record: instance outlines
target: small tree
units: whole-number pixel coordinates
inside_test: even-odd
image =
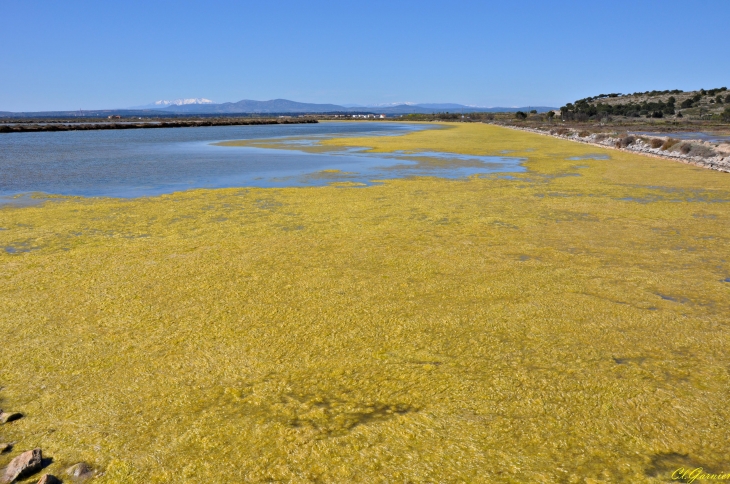
[[[515,114],[515,118],[518,119],[525,119],[527,118],[527,114],[521,111],[517,111]]]
[[[722,114],[722,119],[725,121],[730,121],[730,106],[729,106],[725,108]]]
[[[537,114],[537,110],[534,109],[530,111],[530,114]]]

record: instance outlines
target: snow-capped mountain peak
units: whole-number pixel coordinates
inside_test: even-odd
[[[173,106],[192,105],[196,105],[215,104],[214,101],[210,100],[206,98],[184,98],[186,99],[164,100],[159,100],[153,103],[145,105],[139,106],[133,106],[128,109],[161,109]]]
[[[185,98],[187,99],[165,100],[159,100],[154,103],[155,106],[164,107],[174,105],[181,106],[179,105],[200,104],[213,104],[214,102],[208,99],[204,98]]]

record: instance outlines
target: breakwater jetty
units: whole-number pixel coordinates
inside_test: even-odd
[[[86,123],[72,122],[54,122],[16,123],[0,124],[0,133],[42,132],[95,130],[173,128],[212,126],[264,125],[285,124],[301,124],[318,123],[317,119],[309,118],[255,118],[233,119],[225,119],[187,120],[166,120],[146,121],[90,122]]]

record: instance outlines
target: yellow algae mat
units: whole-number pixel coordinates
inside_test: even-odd
[[[497,174],[460,180],[410,177],[360,189],[346,186],[202,190],[131,200],[60,198],[35,207],[0,207],[0,408],[25,413],[23,419],[0,426],[0,442],[16,442],[12,452],[0,455],[0,468],[21,451],[39,446],[53,461],[47,470],[56,474],[80,460],[93,465],[100,483],[227,482],[666,482],[677,469],[702,467],[707,472],[730,472],[730,175],[685,165],[486,125],[471,124],[398,136],[326,140],[323,145],[367,146],[376,151],[432,151],[525,157],[528,171],[507,177]]]

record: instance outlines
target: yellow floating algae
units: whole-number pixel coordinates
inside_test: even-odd
[[[419,150],[523,156],[530,171],[507,178],[497,175],[458,180],[416,178],[363,188],[334,187],[200,190],[138,200],[64,198],[38,206],[0,209],[0,249],[0,288],[0,407],[24,412],[26,418],[0,427],[0,440],[15,441],[18,451],[38,446],[54,459],[50,473],[83,459],[106,473],[97,482],[665,482],[677,467],[701,466],[708,472],[730,471],[728,438],[730,273],[730,176],[713,171],[484,125],[467,125],[394,137],[330,140],[322,144],[368,146],[376,151]],[[592,153],[610,154],[611,160],[567,160]],[[4,453],[0,468],[12,457]]]

